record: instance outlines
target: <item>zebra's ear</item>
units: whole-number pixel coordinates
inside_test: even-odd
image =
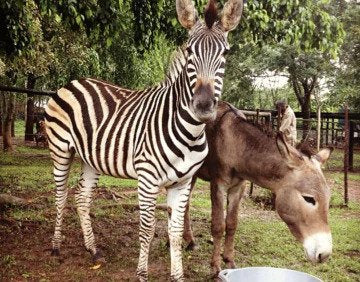
[[[222,12],[221,23],[222,26],[225,32],[227,32],[235,28],[238,24],[241,18],[242,13],[243,9],[243,0],[228,0],[225,4]]]
[[[196,22],[198,18],[197,12],[193,3],[191,0],[177,0],[176,3],[176,9],[178,17],[178,19],[182,26],[186,28],[186,29],[190,29],[193,27]]]

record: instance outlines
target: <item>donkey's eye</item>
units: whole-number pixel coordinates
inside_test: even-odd
[[[303,197],[306,202],[311,204],[314,205],[316,204],[316,202],[314,198],[315,197],[307,196],[303,196]]]

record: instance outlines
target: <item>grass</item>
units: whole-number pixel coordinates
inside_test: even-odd
[[[118,280],[129,272],[132,276],[137,263],[138,242],[137,240],[138,212],[125,210],[115,205],[105,209],[104,206],[115,203],[111,198],[110,201],[102,191],[98,193],[92,209],[94,228],[101,246],[105,249],[109,262],[104,268],[94,271],[88,268],[89,255],[85,254],[79,246],[80,255],[75,247],[82,244],[80,228],[76,212],[68,212],[66,216],[66,230],[72,234],[66,241],[68,256],[74,259],[73,264],[69,263],[55,264],[47,259],[47,253],[32,253],[37,244],[49,246],[55,216],[54,203],[54,184],[52,178],[52,164],[49,159],[47,150],[18,146],[15,153],[0,153],[0,193],[10,193],[16,196],[30,198],[44,207],[36,209],[28,208],[7,208],[0,213],[1,217],[16,222],[16,227],[9,226],[0,222],[0,237],[4,234],[12,238],[12,249],[3,254],[0,249],[0,275],[7,280],[22,280],[53,281],[60,275],[71,280],[100,280],[109,281]],[[333,236],[334,246],[333,255],[327,263],[316,265],[307,262],[301,245],[295,241],[285,224],[272,212],[264,209],[247,198],[241,204],[241,217],[235,239],[236,261],[238,267],[255,266],[264,266],[283,267],[307,272],[319,277],[325,281],[359,281],[360,273],[360,203],[352,200],[348,208],[340,208],[343,201],[343,176],[342,172],[326,171],[325,175],[332,189],[330,216],[330,224]],[[211,205],[208,184],[203,181],[198,181],[191,200],[191,213],[195,235],[199,246],[198,251],[184,252],[184,264],[188,281],[201,281],[208,280],[210,271],[209,263],[212,250],[210,231],[210,217]],[[163,277],[167,277],[169,270],[169,254],[166,244],[166,212],[157,211],[158,227],[150,257],[150,269],[161,267],[161,271],[150,271],[150,281],[156,281],[161,272]],[[121,192],[136,189],[136,181],[120,179],[101,175],[98,186]],[[80,172],[80,163],[76,159],[70,178],[70,186],[75,186]],[[130,193],[122,200],[129,203],[137,203],[137,193]],[[360,174],[350,173],[349,179],[356,182],[360,181]],[[159,203],[166,203],[166,196],[164,190],[159,197]],[[260,197],[268,197],[269,193],[265,190],[259,190]],[[73,197],[69,197],[70,205],[74,205]],[[44,242],[37,242],[38,238],[43,238]],[[11,246],[6,243],[3,247]]]
[[[326,164],[325,167],[330,170],[342,170],[342,169],[344,165],[344,151],[340,149],[335,149],[332,153],[330,158]],[[353,163],[354,169],[359,170],[360,168],[360,154],[359,152],[355,150],[354,153],[353,159]]]
[[[25,120],[20,119],[16,119],[18,120],[15,120],[15,127],[14,132],[16,137],[24,137],[25,135]]]

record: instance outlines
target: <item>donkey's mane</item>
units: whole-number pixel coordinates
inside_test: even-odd
[[[256,124],[249,120],[245,119],[240,115],[239,114],[239,110],[230,104],[226,102],[224,103],[228,105],[228,110],[224,112],[223,117],[226,113],[230,112],[234,113],[235,117],[238,119],[254,128],[258,129],[259,132],[263,134],[264,137],[266,137],[266,140],[276,141],[277,135],[277,133],[271,130],[266,126],[262,124]],[[312,156],[316,155],[316,153],[315,149],[311,147],[308,141],[304,140],[297,144],[295,148],[295,149],[299,151],[302,154],[309,158],[313,157]]]
[[[300,143],[296,145],[296,149],[304,155],[310,158],[315,155],[316,155],[316,150],[310,146],[309,142],[305,140]]]

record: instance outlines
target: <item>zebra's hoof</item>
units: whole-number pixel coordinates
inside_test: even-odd
[[[51,254],[51,256],[56,256],[56,257],[60,256],[60,253],[59,249],[52,249]]]
[[[198,245],[193,241],[191,241],[186,248],[186,251],[194,251],[198,249]]]
[[[101,252],[99,251],[95,251],[97,252],[93,255],[92,259],[94,264],[105,264],[106,262],[106,261]]]

